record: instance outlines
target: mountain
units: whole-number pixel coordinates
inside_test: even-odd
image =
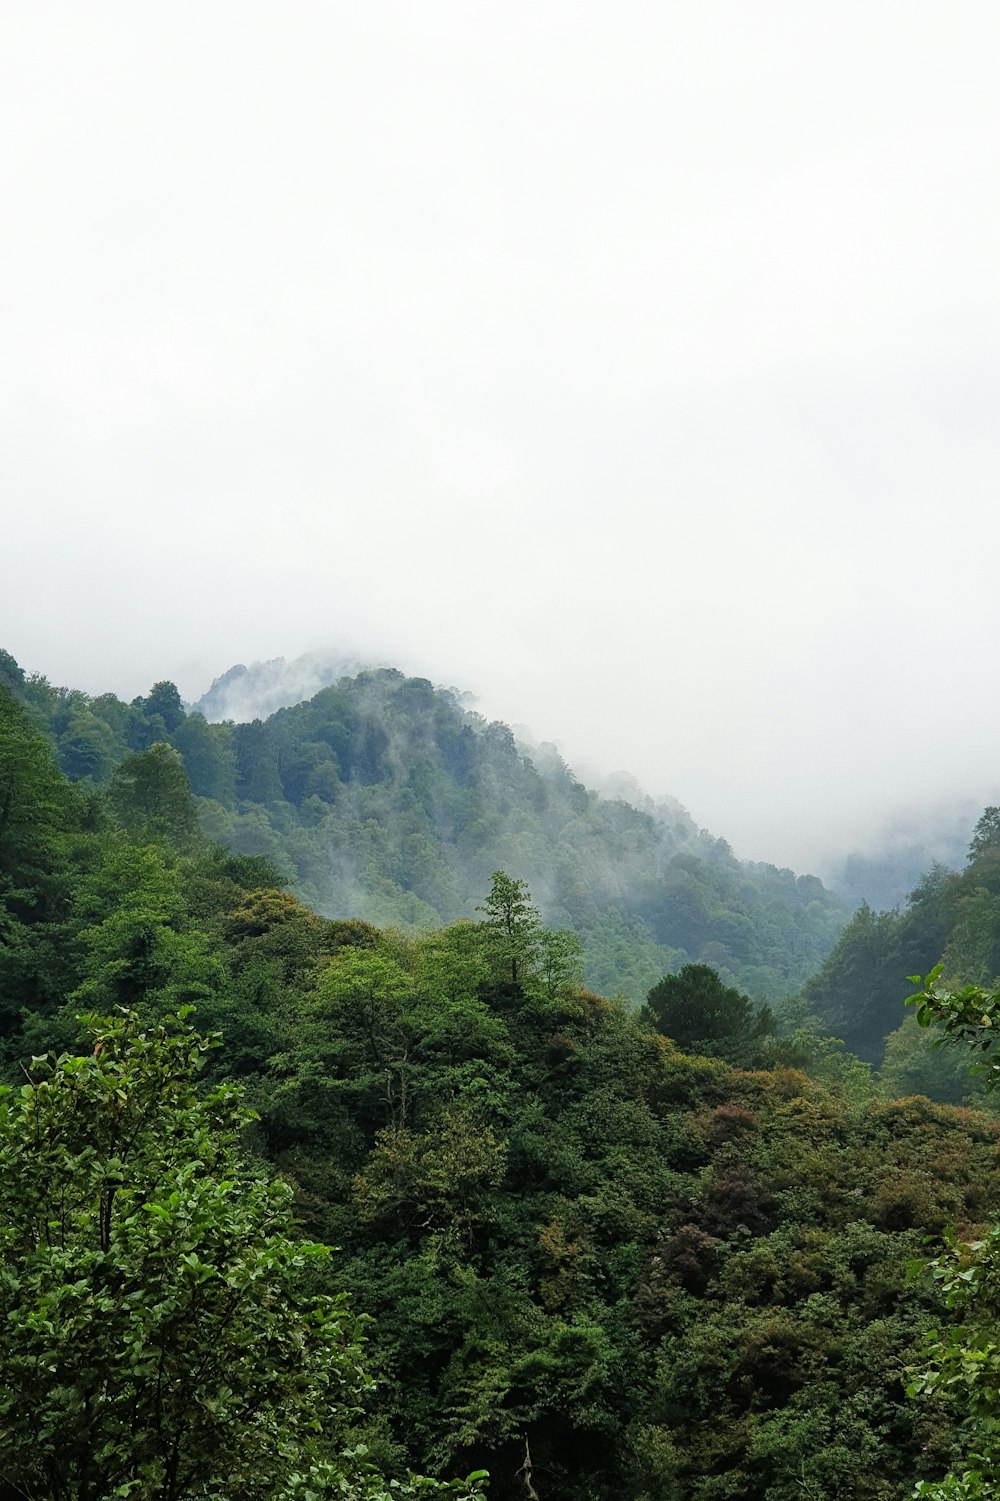
[[[574,930],[584,943],[587,984],[640,1002],[660,976],[693,960],[712,964],[726,981],[770,1001],[794,993],[821,964],[845,922],[846,910],[817,878],[735,858],[726,842],[699,829],[684,808],[670,799],[604,797],[581,783],[553,747],[523,748],[506,724],[487,721],[464,705],[457,693],[389,668],[347,675],[310,698],[248,721],[212,723],[200,712],[186,710],[174,685],[162,682],[132,703],[56,688],[8,663],[6,677],[54,740],[61,767],[71,778],[102,784],[126,755],[166,741],[181,755],[206,834],[242,854],[266,855],[276,862],[296,892],[320,912],[413,929],[471,916],[497,868],[527,881],[549,926]],[[214,711],[248,693],[291,697],[303,685],[297,664],[289,682],[276,662],[248,672],[232,668],[205,697]]]
[[[248,668],[242,664],[236,664],[214,680],[210,687],[190,708],[211,722],[230,720],[244,722],[267,716],[279,709],[303,701],[346,676],[352,676],[373,665],[342,654],[330,653],[309,653],[288,662],[282,657],[254,663]]]

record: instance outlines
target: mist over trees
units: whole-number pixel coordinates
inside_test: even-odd
[[[105,788],[118,817],[138,832],[155,782],[174,782],[173,802],[164,792],[155,817],[173,821],[172,838],[183,841],[200,831],[236,852],[268,858],[302,898],[323,912],[416,929],[472,916],[495,869],[517,870],[534,895],[550,932],[550,959],[558,972],[554,946],[576,937],[587,984],[641,1003],[660,978],[694,964],[713,968],[723,986],[779,1008],[786,1030],[808,1018],[884,1073],[886,1090],[919,1090],[956,1103],[977,1088],[951,1056],[934,1052],[904,1012],[908,973],[923,973],[944,954],[951,975],[986,983],[1000,967],[990,865],[994,828],[979,827],[961,876],[936,863],[915,883],[903,907],[880,910],[863,903],[851,917],[815,878],[735,860],[725,842],[699,830],[678,803],[654,804],[631,786],[626,797],[602,797],[581,785],[552,747],[520,748],[506,725],[488,723],[464,707],[453,692],[384,668],[341,680],[261,721],[213,723],[184,707],[173,684],[161,683],[133,703],[53,687],[3,654],[0,675],[54,747],[61,768],[81,789]],[[281,661],[225,675],[212,691],[250,679],[253,694],[297,694],[315,673],[334,673],[339,663],[299,662],[290,681]],[[927,837],[940,844],[938,822]]]
[[[952,1051],[935,1049],[912,1015],[905,1016],[905,1002],[913,987],[907,976],[926,973],[941,960],[946,983],[990,985],[1000,976],[1000,814],[996,808],[986,808],[973,832],[963,870],[956,872],[935,864],[922,876],[901,908],[878,912],[864,905],[855,913],[817,974],[803,987],[803,997],[819,1019],[861,1057],[881,1066],[885,1089],[900,1093],[919,1092],[953,1102],[982,1095],[981,1085]]]
[[[407,927],[434,925],[472,914],[495,869],[516,870],[529,886],[550,928],[575,932],[582,944],[587,984],[641,1002],[659,977],[690,962],[709,963],[730,983],[759,999],[775,1000],[795,992],[828,953],[847,914],[817,878],[735,859],[726,843],[698,829],[679,803],[601,797],[581,784],[552,747],[523,751],[506,725],[487,722],[461,705],[455,693],[388,669],[360,673],[321,690],[313,698],[247,723],[211,723],[196,712],[185,713],[173,684],[162,683],[127,706],[109,694],[94,698],[28,678],[10,661],[6,671],[14,690],[53,743],[66,775],[103,788],[114,774],[124,798],[122,758],[167,745],[177,752],[195,796],[201,830],[236,852],[269,857],[302,898],[323,912]],[[167,775],[166,753],[159,751],[161,775]]]
[[[190,707],[209,721],[247,722],[260,718],[265,718],[279,709],[309,699],[322,689],[337,683],[340,679],[372,668],[373,663],[359,661],[344,654],[312,653],[297,658],[290,662],[280,657],[264,662],[254,662],[249,668],[242,664],[235,665],[215,679],[207,691]]]
[[[852,911],[864,904],[878,910],[890,910],[905,903],[910,893],[933,866],[957,869],[964,861],[972,831],[981,807],[965,799],[957,799],[949,806],[913,810],[906,820],[897,817],[886,826],[871,830],[869,847],[837,858],[824,872],[827,883]]]

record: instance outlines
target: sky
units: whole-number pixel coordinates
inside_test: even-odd
[[[231,664],[332,648],[474,691],[482,709],[559,743],[571,765],[632,772],[651,793],[671,793],[742,855],[810,869],[911,809],[1000,798],[1000,706],[992,672],[1000,628],[1000,193],[1000,127],[995,72],[1000,16],[995,5],[717,0],[478,0],[56,4],[5,6],[0,47],[0,644],[56,682],[130,697],[168,676],[192,699]]]

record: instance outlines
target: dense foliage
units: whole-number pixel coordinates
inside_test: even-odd
[[[354,1315],[373,1315],[366,1356],[377,1383],[357,1424],[378,1473],[404,1477],[410,1467],[443,1477],[488,1468],[496,1501],[535,1496],[580,1501],[899,1501],[961,1458],[961,1440],[943,1401],[909,1402],[902,1381],[932,1317],[933,1291],[904,1270],[951,1223],[969,1232],[996,1212],[997,1122],[920,1098],[887,1101],[830,1038],[806,1027],[781,1040],[741,991],[699,972],[682,980],[713,989],[723,1049],[751,1040],[768,1067],[746,1069],[684,1051],[664,1031],[676,1026],[677,986],[653,987],[647,1015],[582,988],[573,934],[543,927],[521,879],[488,873],[471,919],[415,934],[317,914],[288,892],[266,858],[223,851],[198,832],[181,753],[161,738],[129,750],[102,778],[71,783],[59,774],[38,716],[0,691],[0,1025],[9,1073],[50,1049],[75,1057],[78,1011],[134,1011],[147,1031],[192,1002],[201,1030],[222,1032],[197,1110],[217,1110],[215,1088],[237,1080],[258,1117],[244,1138],[246,1205],[278,1205],[281,1237],[290,1238],[282,1196],[265,1185],[275,1168],[291,1186],[302,1232],[336,1253],[311,1259],[310,1298],[349,1295]],[[158,720],[175,731],[189,720],[164,692]],[[79,1067],[96,1088],[109,1074],[91,1052]],[[77,1077],[64,1061],[46,1064],[39,1082]],[[149,1150],[170,1157],[171,1133]]]
[[[997,1337],[997,1322],[1000,1311],[1000,1222],[994,1220],[975,1237],[951,1232],[945,1252],[932,1261],[929,1268],[945,1313],[945,1328],[930,1331],[923,1348],[924,1363],[914,1368],[909,1389],[912,1396],[944,1400],[960,1425],[961,1459],[942,1480],[920,1481],[915,1494],[925,1501],[984,1501],[995,1493],[995,1477],[1000,1469],[1000,1342]],[[917,1005],[917,1025],[941,1030],[935,1045],[958,1044],[989,1096],[1000,1086],[996,1038],[1000,1020],[1000,991],[969,983],[953,991],[942,979],[943,965],[938,966],[922,981],[918,975],[911,977],[922,989],[909,999]],[[988,810],[985,823],[996,810]]]
[[[320,1501],[388,1501],[387,1482],[348,1439],[364,1385],[357,1321],[346,1311],[344,1297],[316,1293],[309,1262],[329,1257],[329,1248],[296,1237],[287,1185],[246,1172],[235,1150],[239,1131],[250,1120],[232,1087],[220,1084],[199,1098],[194,1079],[209,1045],[178,1017],[145,1027],[135,1012],[89,1021],[93,1052],[33,1058],[27,1083],[0,1096],[0,1493],[7,1497],[190,1501]],[[409,1476],[400,1487],[473,1501],[480,1476],[451,1486]]]
[[[43,678],[27,677],[10,657],[0,660],[0,674],[55,745],[59,765],[68,777],[87,786],[106,787],[126,756],[166,745],[177,750],[195,796],[201,828],[234,852],[267,856],[314,910],[400,927],[437,925],[472,915],[495,869],[515,870],[527,881],[549,926],[575,932],[583,943],[586,980],[597,991],[623,993],[639,1004],[660,975],[694,961],[713,965],[725,980],[763,1001],[795,992],[828,953],[847,913],[816,878],[737,860],[724,842],[699,831],[678,803],[652,803],[635,788],[628,799],[601,797],[578,782],[551,746],[525,753],[508,728],[464,709],[455,694],[386,668],[343,679],[304,702],[247,723],[210,723],[198,713],[186,713],[175,686],[163,682],[132,703],[53,688]]]
[[[241,1118],[230,1090],[220,1085],[199,1100],[193,1082],[205,1044],[171,1021],[145,1032],[135,1014],[94,1027],[95,1047],[89,1055],[36,1058],[26,1085],[0,1099],[0,1427],[3,1480],[20,1495],[97,1497],[282,1496],[297,1494],[334,1460],[330,1449],[361,1384],[357,1342],[338,1300],[309,1296],[306,1259],[327,1249],[289,1238],[292,1225],[284,1186],[245,1178],[235,1160],[234,1145]]]
[[[774,1054],[769,1042],[775,1031],[774,1017],[769,1007],[755,1007],[751,999],[732,987],[725,986],[714,969],[706,965],[688,964],[677,973],[665,976],[648,993],[645,1014],[655,1027],[686,1051],[721,1058],[746,1068],[765,1065]]]
[[[940,960],[946,982],[957,987],[969,984],[988,986],[1000,978],[1000,810],[988,807],[976,827],[964,869],[958,874],[936,865],[918,883],[903,909],[877,913],[862,905],[817,974],[803,989],[806,999],[819,1018],[858,1055],[877,1063],[884,1057],[883,1076],[888,1088],[899,1093],[921,1091],[945,1101],[957,1101],[983,1093],[960,1056],[948,1051],[934,1051],[912,1016],[904,1020],[904,1007],[911,985],[906,976],[925,973]]]

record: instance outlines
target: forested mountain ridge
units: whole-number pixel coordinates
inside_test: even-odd
[[[905,1501],[918,1477],[940,1474],[964,1452],[946,1403],[908,1401],[901,1379],[931,1321],[943,1318],[928,1284],[908,1278],[905,1265],[952,1222],[970,1228],[997,1211],[998,1122],[976,1112],[877,1097],[864,1071],[807,1059],[807,1068],[740,1069],[685,1053],[632,1008],[587,992],[543,929],[518,883],[498,875],[480,895],[482,917],[417,937],[317,915],[283,890],[267,860],[214,847],[200,832],[181,757],[161,740],[128,756],[102,787],[66,780],[31,714],[0,687],[0,1056],[9,1079],[45,1049],[68,1050],[52,1067],[98,1074],[92,1043],[78,1059],[77,1013],[131,1011],[150,1025],[192,1003],[200,1029],[224,1036],[208,1064],[208,1086],[238,1080],[258,1115],[247,1142],[261,1176],[277,1167],[293,1186],[297,1216],[311,1235],[341,1250],[317,1266],[318,1287],[375,1316],[367,1354],[379,1384],[354,1428],[385,1475],[402,1476],[410,1463],[440,1476],[488,1468],[494,1501],[522,1501],[528,1459],[537,1496],[575,1501]],[[63,1277],[58,1242],[44,1323],[72,1370],[50,1385],[74,1414],[93,1374],[73,1320],[92,1283]],[[39,1373],[7,1311],[26,1307],[17,1277],[0,1287],[0,1372],[8,1407]],[[129,1232],[150,1248],[154,1282],[162,1281],[160,1217],[131,1215]],[[59,1143],[73,1173],[106,1174],[77,1144],[71,1130]],[[177,1230],[191,1276],[213,1286],[213,1267],[191,1251],[187,1224]],[[112,1357],[155,1367],[157,1345],[121,1348],[104,1336]],[[19,1433],[26,1464],[35,1456],[22,1405]],[[31,1184],[44,1186],[48,1146],[43,1142]],[[105,1262],[92,1267],[97,1295],[107,1298]],[[233,1485],[212,1494],[274,1495]],[[363,1493],[310,1487],[295,1496]],[[40,1435],[59,1458],[63,1434]],[[99,1118],[118,1109],[112,1088]],[[16,1253],[36,1276],[39,1257]]]
[[[361,916],[380,925],[427,926],[471,915],[493,869],[511,869],[528,882],[548,923],[574,930],[584,942],[587,982],[600,991],[621,991],[638,1003],[663,972],[693,960],[711,963],[728,982],[762,999],[778,999],[796,991],[825,958],[848,914],[817,878],[735,859],[727,844],[701,831],[678,803],[605,798],[583,786],[552,748],[525,753],[507,726],[470,713],[451,692],[388,668],[356,674],[262,720],[213,723],[185,709],[173,684],[162,683],[133,703],[56,688],[6,659],[5,680],[52,737],[62,769],[73,779],[104,785],[124,756],[163,741],[179,751],[198,802],[202,829],[237,852],[268,855],[307,902],[326,914]]]

